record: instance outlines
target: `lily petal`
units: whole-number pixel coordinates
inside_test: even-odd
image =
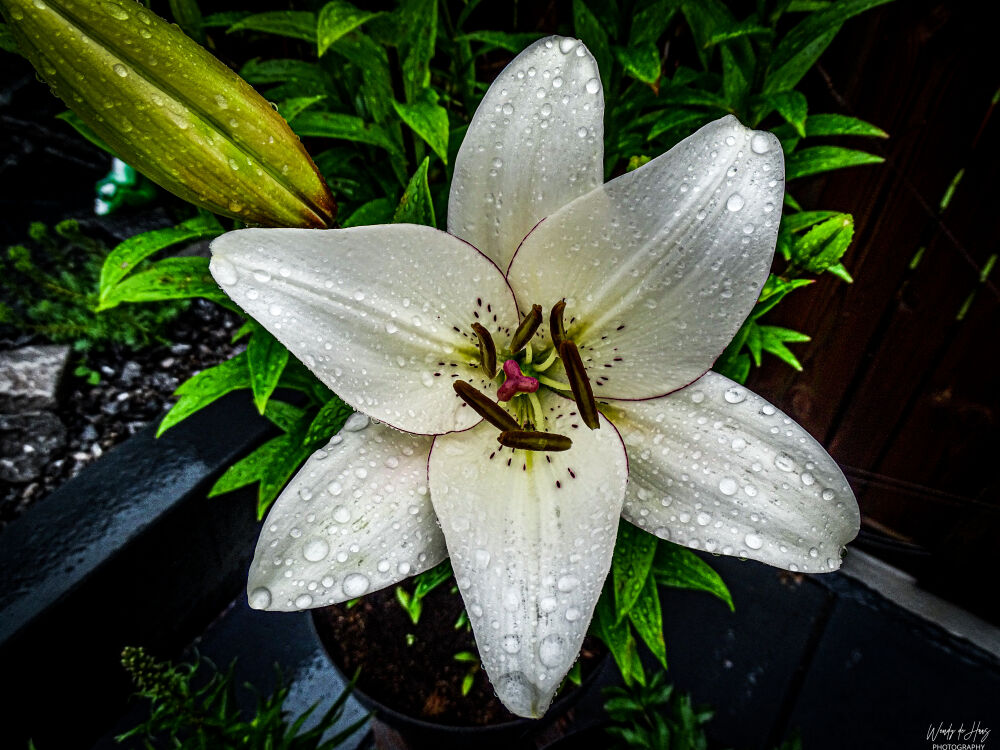
[[[625,451],[616,430],[604,419],[601,429],[592,431],[581,423],[572,402],[551,395],[543,399],[543,406],[556,430],[572,438],[572,448],[562,453],[529,452],[499,447],[496,428],[484,423],[463,434],[436,437],[428,463],[432,502],[442,524],[458,585],[466,604],[483,663],[500,699],[513,713],[531,717],[541,716],[576,658],[609,569],[628,472]]]
[[[598,398],[635,399],[659,397],[700,378],[728,344],[755,303],[768,274],[776,242],[784,184],[782,147],[773,135],[745,128],[731,115],[707,125],[658,158],[580,198],[543,221],[525,238],[507,274],[522,310],[539,303],[547,310],[565,296],[567,335],[577,341],[592,380]]]
[[[839,466],[805,430],[758,395],[712,371],[687,388],[661,399],[614,405],[608,413],[625,440],[631,465],[623,518],[671,542],[712,552],[749,558],[793,571],[824,572],[839,568],[843,546],[857,535],[860,523],[859,510],[852,492]]]
[[[458,238],[425,226],[398,224],[335,230],[249,229],[228,233],[212,242],[211,272],[227,294],[261,324],[352,407],[394,427],[414,433],[435,434],[468,428],[481,420],[452,390],[451,379],[459,376],[482,388],[489,387],[479,367],[478,339],[471,326],[478,321],[494,334],[517,325],[513,296],[500,271],[490,260]]]
[[[395,583],[440,563],[446,556],[445,542],[430,503],[426,475],[426,464],[432,438],[401,433],[356,413],[326,447],[316,452],[283,491],[268,516],[256,548],[247,586],[250,605],[260,610],[293,611],[345,601]]]
[[[554,36],[535,42],[511,62],[494,81],[475,114],[457,156],[449,200],[448,231],[472,243],[505,270],[521,240],[536,223],[575,198],[599,186],[603,180],[603,94],[596,62],[584,45],[576,39]]]

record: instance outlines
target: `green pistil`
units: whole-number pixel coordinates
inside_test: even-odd
[[[570,385],[547,377],[543,375],[537,374],[533,376],[539,381],[539,383],[555,390],[570,392],[572,389]]]

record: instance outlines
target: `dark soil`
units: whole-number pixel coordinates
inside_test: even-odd
[[[243,346],[230,342],[240,319],[234,314],[204,300],[194,300],[189,308],[170,323],[166,335],[172,343],[136,351],[118,350],[88,354],[87,365],[102,376],[99,384],[91,385],[83,378],[67,373],[56,413],[67,428],[67,444],[65,450],[50,461],[40,479],[26,484],[0,483],[0,530],[32,504],[46,496],[108,450],[161,417],[173,402],[172,395],[177,386],[199,371],[230,358]]]
[[[472,664],[454,660],[454,654],[465,651],[478,655],[471,629],[467,626],[456,629],[454,625],[464,610],[461,596],[446,584],[432,591],[424,600],[423,615],[415,626],[397,601],[393,586],[366,596],[351,607],[341,604],[312,611],[316,628],[331,659],[349,676],[360,670],[357,686],[361,692],[403,714],[441,724],[460,726],[494,724],[517,720],[498,700],[484,670],[477,669],[472,689],[466,697],[461,694],[461,685]],[[584,679],[599,665],[605,652],[600,641],[587,637],[580,656]]]

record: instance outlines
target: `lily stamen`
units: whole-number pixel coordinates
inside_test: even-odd
[[[500,444],[506,447],[536,451],[566,451],[572,446],[572,440],[568,437],[559,434],[517,429],[501,432],[497,439]]]
[[[533,305],[531,310],[522,320],[514,334],[510,346],[510,350],[512,354],[516,354],[526,345],[537,330],[542,320],[542,309],[540,305]]]
[[[550,334],[555,350],[559,350],[562,344],[566,339],[566,335],[564,326],[563,315],[566,305],[565,298],[556,303],[551,309],[549,322]]]
[[[481,323],[475,322],[471,326],[478,338],[481,366],[484,373],[491,379],[497,375],[497,366],[496,349],[495,344],[488,330]]]
[[[453,384],[454,389],[461,399],[488,422],[502,431],[520,430],[520,424],[503,408],[465,381],[457,380]]]
[[[591,429],[599,429],[600,425],[597,407],[591,385],[577,347],[573,341],[567,340],[560,345],[560,353],[570,384],[574,398],[578,406],[582,420]]]

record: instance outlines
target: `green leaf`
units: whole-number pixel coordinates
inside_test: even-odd
[[[319,14],[316,30],[317,56],[322,57],[332,44],[380,13],[361,10],[346,0],[333,0],[324,5]]]
[[[862,151],[833,146],[817,146],[796,151],[786,159],[786,180],[790,180],[824,172],[848,167],[879,163],[885,161],[882,157]]]
[[[202,28],[227,28],[253,14],[248,11],[223,11],[203,16],[201,24]]]
[[[250,387],[250,379],[246,354],[242,353],[229,360],[198,373],[180,385],[174,393],[180,398],[164,417],[157,430],[157,438],[168,429],[231,391]]]
[[[745,341],[745,345],[757,367],[761,367],[762,359],[763,343],[759,325],[752,320],[747,323],[748,331]]]
[[[666,650],[663,632],[662,611],[658,595],[657,586],[654,576],[650,575],[646,579],[643,589],[630,611],[628,616],[636,631],[663,667],[667,670]]]
[[[661,585],[670,587],[704,591],[715,596],[727,604],[731,610],[735,610],[731,595],[721,577],[706,563],[688,549],[666,541],[661,541],[658,546],[653,566],[653,571],[656,581]]]
[[[810,341],[810,336],[792,330],[774,326],[768,326],[760,325],[761,345],[763,350],[774,355],[798,371],[802,371],[802,365],[790,350],[785,346],[785,342],[796,343]]]
[[[819,273],[838,263],[848,248],[853,237],[854,230],[853,217],[849,214],[838,214],[812,227],[806,234],[795,239],[792,246],[792,261],[811,273]]]
[[[402,73],[405,96],[408,103],[418,101],[420,92],[430,85],[430,62],[434,55],[437,31],[437,0],[402,0],[398,10],[398,24],[405,34],[400,45],[400,57],[402,61]]]
[[[755,37],[765,37],[774,35],[773,29],[758,24],[753,16],[744,20],[736,22],[726,26],[715,29],[704,42],[704,46],[708,48],[729,40],[750,36]]]
[[[275,399],[270,399],[267,404],[262,414],[276,426],[286,432],[289,432],[298,429],[306,413],[306,410],[293,405],[286,402]]]
[[[843,264],[836,263],[825,270],[841,279],[847,283],[853,283],[853,278]]]
[[[815,114],[809,116],[805,124],[805,135],[809,137],[832,136],[854,136],[888,138],[889,134],[880,128],[872,124],[854,117],[838,114]]]
[[[603,87],[607,89],[609,85],[612,63],[612,54],[606,30],[583,0],[573,0],[572,8],[573,12],[574,28],[577,37],[581,39],[590,51],[597,63]]]
[[[343,426],[349,416],[353,413],[353,409],[335,395],[321,407],[307,429],[304,439],[304,443],[310,446],[315,446],[319,444],[325,445]]]
[[[474,41],[484,45],[479,51],[480,55],[487,51],[494,49],[501,49],[514,53],[519,53],[531,44],[545,35],[537,32],[514,33],[495,31],[472,31],[455,37],[456,41]]]
[[[726,101],[731,109],[738,111],[742,111],[750,89],[750,83],[745,72],[728,46],[722,46],[721,51],[721,57],[723,68],[723,91]]]
[[[368,123],[356,116],[324,111],[307,111],[299,114],[292,127],[298,135],[319,137],[334,138],[374,145],[393,151],[393,145],[382,128],[376,125]]]
[[[800,91],[784,91],[765,95],[760,98],[768,109],[773,108],[790,124],[801,137],[806,136],[806,123],[808,104],[806,98]]]
[[[708,113],[676,108],[670,108],[654,123],[646,139],[651,140],[665,133],[669,133],[674,131],[691,132],[695,129],[709,120],[714,119],[714,115]]]
[[[769,311],[789,293],[794,290],[813,283],[812,279],[788,279],[771,274],[765,284],[758,302],[753,309],[749,317],[751,319],[757,319]]]
[[[848,19],[871,8],[884,4],[891,0],[840,0],[828,8],[812,13],[790,30],[774,49],[765,81],[764,92],[792,90],[803,76],[816,62],[839,31],[843,23]]]
[[[626,684],[630,685],[636,682],[642,685],[646,684],[645,674],[640,660],[636,643],[632,636],[629,620],[620,621],[616,618],[613,588],[608,580],[596,606],[594,617],[592,621],[592,632],[605,643],[612,655]]]
[[[428,184],[427,176],[429,157],[426,157],[416,171],[407,186],[393,216],[393,223],[404,223],[421,224],[429,226],[436,226],[433,203]]]
[[[183,242],[188,243],[221,235],[224,230],[216,218],[209,214],[203,213],[172,228],[155,230],[136,235],[117,245],[107,256],[102,266],[99,284],[99,296],[103,301],[114,286],[133,271],[138,263],[159,251]]]
[[[429,145],[434,152],[445,164],[448,160],[449,122],[447,110],[437,103],[439,97],[432,89],[425,89],[417,100],[410,104],[402,104],[393,100],[392,104],[400,118]]]
[[[257,516],[262,519],[282,488],[299,466],[309,455],[308,451],[304,451],[296,436],[290,432],[269,440],[247,456],[231,466],[219,479],[207,494],[210,498],[259,481]]]
[[[654,43],[648,43],[635,47],[631,46],[625,47],[614,47],[615,56],[626,72],[632,77],[646,84],[653,85],[658,83],[661,73],[661,63],[659,51]]]
[[[69,110],[56,115],[56,119],[62,120],[70,125],[82,136],[91,143],[117,159],[118,156],[111,147],[102,139],[75,113]]]
[[[278,107],[278,111],[287,122],[291,123],[301,113],[313,105],[327,98],[326,95],[322,95],[289,98],[281,102]]]
[[[666,31],[677,10],[678,4],[673,0],[660,0],[648,5],[632,17],[629,41],[629,47],[640,46],[649,43],[656,43]]]
[[[202,15],[196,0],[168,0],[172,16],[179,27],[188,35],[200,43],[204,43],[204,36],[202,24]]]
[[[301,60],[289,59],[260,60],[252,59],[242,66],[239,73],[246,81],[254,85],[289,82],[301,82],[308,88],[319,90],[325,90],[328,79],[327,74],[316,64]]]
[[[250,30],[278,35],[302,40],[314,44],[317,38],[317,21],[316,14],[311,12],[286,10],[263,12],[244,17],[229,28],[227,33]]]
[[[396,203],[391,199],[383,197],[374,199],[364,204],[354,211],[342,224],[343,228],[358,226],[383,224],[391,222]]]
[[[797,232],[802,231],[824,220],[840,215],[837,211],[819,210],[817,211],[806,211],[784,214],[781,218],[782,227],[791,232]]]
[[[619,524],[618,536],[612,561],[612,573],[615,596],[616,617],[620,621],[628,614],[642,591],[656,552],[657,538],[622,519]]]
[[[419,574],[415,577],[416,587],[413,595],[421,599],[452,577],[453,573],[452,567],[449,560],[445,560],[429,570]]]
[[[289,351],[263,327],[256,328],[247,348],[247,359],[254,402],[259,412],[263,414],[269,399],[277,386],[288,360]]]
[[[220,302],[228,300],[209,272],[209,259],[200,257],[166,258],[153,264],[147,270],[134,274],[114,287],[100,300],[97,311],[109,309],[123,303],[147,302],[174,299],[184,299],[197,297]]]

